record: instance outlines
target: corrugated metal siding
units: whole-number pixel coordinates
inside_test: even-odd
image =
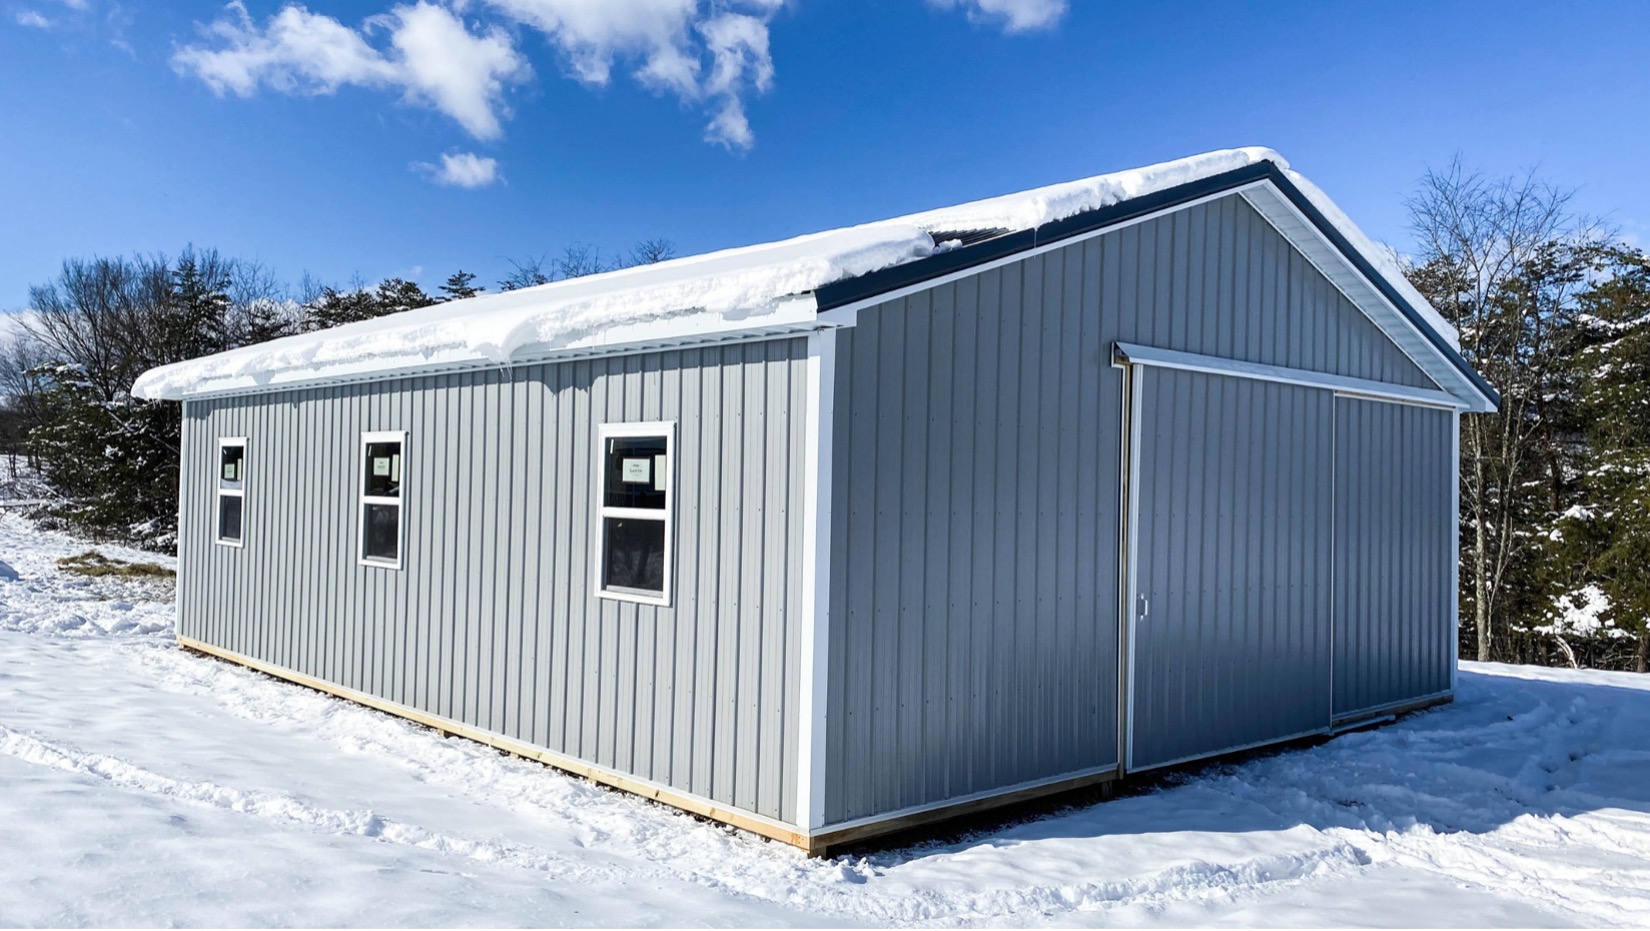
[[[180,633],[252,657],[779,820],[794,820],[804,440],[806,340],[791,339],[190,403],[187,412]],[[602,422],[677,420],[674,605],[664,609],[593,597],[595,431]],[[405,569],[396,571],[356,564],[360,435],[363,431],[405,429]],[[212,545],[215,440],[228,435],[248,436],[245,549]]]
[[[1111,343],[1120,341],[1424,387],[1432,382],[1240,197],[1233,195],[986,271],[860,312],[857,327],[841,332],[836,402],[826,820],[833,823],[1116,763],[1119,447],[1122,375],[1108,363]]]
[[[1335,461],[1336,486],[1334,714],[1341,717],[1449,690],[1455,650],[1452,572],[1457,558],[1452,494],[1455,477],[1452,460],[1455,415],[1447,411],[1342,397],[1336,400]]]
[[[1077,265],[1040,264],[1034,281],[1018,263],[860,317],[859,325],[839,336],[833,555],[827,822],[916,805],[1115,761],[1115,492],[1105,493],[1118,458],[1116,414],[1100,388],[1107,363],[1095,340],[1083,334],[1083,284],[1095,271]]]
[[[1324,390],[1165,369],[1145,369],[1141,391],[1136,592],[1150,608],[1134,625],[1132,768],[1141,769],[1324,729],[1331,723],[1330,698],[1333,394]]]

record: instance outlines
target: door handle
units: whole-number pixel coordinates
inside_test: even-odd
[[[1145,620],[1149,618],[1150,614],[1150,602],[1146,595],[1138,595],[1137,615],[1140,620]]]

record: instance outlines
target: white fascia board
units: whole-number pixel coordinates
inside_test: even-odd
[[[1117,354],[1129,363],[1235,377],[1329,390],[1342,395],[1457,410],[1465,406],[1463,402],[1447,392],[1350,377],[1119,342],[1115,347]]]
[[[1473,412],[1494,411],[1494,405],[1419,328],[1417,324],[1401,311],[1323,235],[1274,184],[1265,182],[1242,189],[1242,196],[1327,279],[1439,386],[1459,400],[1458,407]]]
[[[813,293],[786,298],[774,311],[746,317],[716,314],[685,315],[618,326],[564,345],[528,344],[500,362],[463,349],[370,358],[328,365],[318,370],[303,370],[264,376],[244,376],[213,379],[202,389],[166,396],[169,401],[250,394],[496,368],[587,358],[634,354],[730,342],[756,341],[794,336],[841,324],[819,319]]]

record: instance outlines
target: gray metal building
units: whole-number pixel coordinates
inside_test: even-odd
[[[328,371],[260,372],[248,354],[149,393],[185,402],[178,632],[180,643],[813,850],[941,817],[1345,726],[1450,699],[1456,662],[1457,418],[1499,402],[1456,351],[1451,334],[1324,199],[1275,157],[1258,157],[1020,228],[927,229],[939,249],[788,295],[776,312],[671,326],[641,322],[584,343],[526,344],[506,358],[350,359]],[[495,295],[443,306],[449,320],[502,304]]]

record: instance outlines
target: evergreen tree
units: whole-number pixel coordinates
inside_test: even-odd
[[[438,289],[444,297],[441,299],[448,300],[464,299],[475,296],[483,292],[484,288],[474,285],[477,275],[460,270],[449,276],[446,280]]]
[[[231,341],[229,328],[231,303],[227,290],[228,280],[215,254],[208,255],[204,262],[191,250],[186,250],[179,259],[172,274],[172,288],[170,298],[161,314],[161,338],[160,355],[170,362],[220,352],[229,347]]]
[[[1602,527],[1602,547],[1591,567],[1598,583],[1610,599],[1614,626],[1629,633],[1634,641],[1634,665],[1638,672],[1650,671],[1650,258],[1634,250],[1617,248],[1610,252],[1610,274],[1581,296],[1582,312],[1580,320],[1593,344],[1579,355],[1588,376],[1582,399],[1590,458],[1583,478],[1589,511],[1596,512]]]
[[[377,304],[373,294],[363,289],[342,290],[327,285],[317,298],[307,303],[304,308],[304,329],[309,330],[319,330],[367,319],[377,316]]]
[[[288,304],[266,297],[260,297],[242,307],[238,323],[236,343],[240,345],[252,345],[291,335],[296,331],[295,321]]]
[[[376,311],[372,316],[381,316],[433,305],[439,301],[426,293],[416,283],[399,278],[389,278],[379,284],[373,295]]]

